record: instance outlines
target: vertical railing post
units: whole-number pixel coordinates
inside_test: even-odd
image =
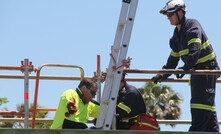
[[[33,68],[31,61],[30,63],[28,59],[24,59],[24,61],[21,61],[21,63],[22,65],[20,70],[24,73],[24,128],[28,129],[26,128],[28,128],[29,116],[29,73],[32,72],[34,67]]]
[[[24,128],[28,128],[29,111],[29,78],[28,80],[29,74],[29,68],[28,64],[29,66],[29,61],[28,59],[24,59],[24,111],[25,109],[24,113],[25,111],[24,115],[25,113],[24,120]]]
[[[97,83],[98,87],[98,91],[97,100],[99,103],[101,100],[101,76],[100,63],[100,55],[97,55],[97,75],[96,73],[97,77],[97,81],[98,85]]]

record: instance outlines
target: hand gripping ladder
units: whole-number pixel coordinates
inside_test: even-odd
[[[110,130],[111,126],[115,111],[116,106],[116,102],[123,70],[126,65],[126,56],[129,45],[130,38],[132,30],[136,12],[137,7],[138,3],[138,0],[123,0],[122,6],[116,33],[115,37],[114,44],[111,48],[111,56],[108,68],[103,92],[101,102],[100,113],[96,124],[96,128],[100,128],[106,130]]]

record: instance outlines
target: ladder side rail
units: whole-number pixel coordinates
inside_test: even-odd
[[[120,83],[124,67],[120,65],[122,65],[122,61],[126,58],[127,52],[129,45],[131,35],[133,27],[133,25],[135,18],[136,11],[138,3],[138,0],[131,0],[130,9],[128,15],[128,17],[122,43],[120,51],[119,59],[117,63],[117,67],[121,66],[121,67],[117,69],[114,73],[114,77],[113,84],[111,90],[110,103],[109,101],[107,116],[105,119],[104,130],[110,130],[111,125],[114,115],[116,107],[116,105],[117,97],[120,85]]]
[[[108,109],[107,108],[108,103],[110,95],[111,88],[110,88],[112,85],[114,72],[113,74],[113,68],[116,64],[116,61],[118,57],[120,45],[122,41],[123,34],[125,29],[125,25],[127,17],[129,6],[128,4],[123,2],[122,5],[119,19],[118,24],[114,41],[114,44],[111,49],[111,55],[109,65],[107,71],[107,73],[105,81],[104,89],[103,91],[101,100],[100,104],[100,112],[96,125],[97,128],[102,128],[103,126],[105,117]]]

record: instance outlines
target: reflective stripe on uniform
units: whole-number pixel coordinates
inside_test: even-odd
[[[129,114],[131,111],[130,107],[129,107],[122,103],[119,103],[117,106]]]
[[[133,122],[137,122],[137,120],[136,120],[138,116],[138,115],[135,116],[127,118],[123,118],[119,121],[124,122],[129,122],[129,120],[133,120]]]
[[[199,109],[212,111],[215,112],[216,111],[216,107],[214,106],[207,105],[203,104],[198,104],[192,103],[191,106],[191,108],[195,109]]]
[[[151,124],[144,122],[138,122],[138,124],[148,126],[157,130],[158,128],[159,130],[159,128]]]
[[[210,45],[210,41],[208,40],[201,45],[201,49],[204,49]]]
[[[188,45],[192,44],[193,43],[200,43],[201,45],[201,50],[204,49],[210,45],[210,41],[208,40],[202,44],[200,39],[198,38],[195,38],[191,39],[189,42],[188,40]]]
[[[174,57],[180,57],[179,53],[175,52],[172,50],[170,55]]]
[[[192,39],[188,41],[188,45],[192,44],[193,43],[200,43],[201,45],[201,39],[197,38],[192,38]]]
[[[185,55],[189,53],[189,49],[184,49],[186,50],[179,51],[179,55],[181,56]]]
[[[199,58],[196,64],[202,63],[215,58],[216,56],[215,52],[213,52],[201,58]]]
[[[216,57],[215,52],[213,52],[201,58],[199,58],[196,64],[202,63],[215,58]],[[170,55],[174,57],[179,57],[189,54],[189,49],[185,49],[178,52],[175,52],[172,50]],[[188,45],[192,44],[193,43],[199,43],[201,44],[201,40],[198,38],[195,38],[191,39],[189,42],[188,40]],[[207,48],[209,45],[210,47],[210,41],[208,40],[201,45],[201,49],[201,50]]]
[[[174,57],[180,57],[189,53],[189,49],[187,49],[177,52],[171,51],[171,54],[170,55]]]

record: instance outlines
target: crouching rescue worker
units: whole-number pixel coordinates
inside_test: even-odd
[[[116,113],[117,114],[116,121],[116,129],[119,130],[126,130],[130,129],[137,130],[157,130],[159,129],[158,124],[156,121],[157,120],[146,122],[138,122],[139,115],[141,115],[149,118],[147,114],[146,116],[146,107],[143,99],[141,94],[137,88],[133,86],[128,84],[125,80],[125,73],[123,73],[120,85],[120,87],[117,100]]]
[[[83,79],[75,90],[73,89],[66,90],[61,96],[60,100],[59,105],[55,114],[54,120],[52,124],[51,129],[86,129],[89,117],[92,117],[97,118],[99,113],[100,107],[98,103],[92,100],[95,96],[97,91],[97,85],[95,81],[91,79]]]
[[[159,12],[161,13],[167,16],[167,17],[170,22],[170,24],[176,27],[174,31],[173,35],[169,42],[170,44],[171,52],[168,58],[165,66],[162,67],[165,69],[174,69],[177,67],[180,57],[185,64],[177,69],[190,70],[220,70],[217,62],[216,55],[208,38],[206,34],[198,21],[194,19],[189,19],[185,17],[186,12],[186,8],[183,0],[171,0],[166,3],[166,6]],[[216,81],[218,77],[217,75],[192,75],[190,80],[191,84],[191,102],[190,106],[191,108],[192,122],[189,131],[219,132],[219,126],[217,118],[215,103]],[[167,75],[158,74],[151,79],[156,83],[160,82],[168,78],[171,75]],[[178,78],[182,78],[184,75],[177,75]]]

